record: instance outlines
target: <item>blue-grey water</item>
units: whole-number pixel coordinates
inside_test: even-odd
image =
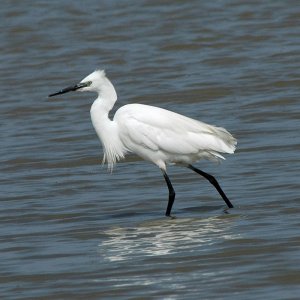
[[[300,1],[95,1],[32,1],[2,0],[0,6],[1,75],[0,104],[1,111],[0,244],[0,299],[300,299],[300,233],[299,160],[300,140],[299,136],[300,52]],[[112,174],[101,166],[102,149],[90,121],[89,111],[94,95],[74,93],[48,99],[47,95],[80,80],[97,68],[105,69],[120,96],[116,107],[135,102],[160,106],[227,129],[238,139],[237,152],[220,165],[201,161],[195,166],[215,175],[235,207],[226,213],[224,202],[209,183],[188,169],[169,167],[168,172],[177,194],[173,210],[176,220],[164,217],[168,193],[160,169],[135,157],[119,163]]]

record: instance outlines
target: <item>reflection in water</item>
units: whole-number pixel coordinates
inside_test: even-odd
[[[120,261],[135,258],[138,256],[154,256],[171,255],[183,251],[192,251],[193,247],[197,247],[197,251],[201,250],[201,245],[205,245],[206,249],[222,240],[231,239],[236,239],[239,235],[229,234],[232,223],[232,216],[224,216],[220,217],[212,217],[200,220],[196,219],[180,219],[153,221],[140,224],[138,227],[119,228],[112,228],[104,232],[108,237],[99,245],[101,254],[107,261]]]
[[[1,21],[8,26],[0,32],[2,68],[5,79],[0,90],[1,122],[1,208],[0,213],[1,299],[242,299],[296,299],[300,295],[299,148],[299,67],[300,55],[299,30],[299,1],[148,1],[101,1],[91,0],[87,6],[78,1],[1,1]],[[48,93],[63,83],[69,84],[95,68],[106,68],[121,96],[119,104],[140,103],[163,107],[231,130],[239,140],[238,152],[219,167],[200,163],[208,172],[215,173],[236,206],[227,216],[219,213],[221,202],[208,183],[180,169],[172,168],[178,197],[177,212],[193,218],[170,220],[145,211],[161,213],[165,203],[165,187],[156,170],[144,163],[123,163],[111,177],[99,167],[101,150],[88,116],[93,95],[74,94],[52,101],[46,101]],[[145,217],[158,220],[144,222]],[[189,203],[183,203],[185,196]]]

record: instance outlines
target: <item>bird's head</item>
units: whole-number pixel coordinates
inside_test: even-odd
[[[82,92],[87,91],[100,93],[107,83],[108,80],[105,75],[105,71],[103,70],[97,70],[87,76],[77,84],[70,86],[59,91],[49,95],[49,97],[51,97],[57,95],[66,93],[72,91],[78,91]]]

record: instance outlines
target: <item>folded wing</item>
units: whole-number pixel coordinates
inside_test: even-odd
[[[236,145],[236,139],[225,129],[220,127],[216,127],[184,116],[161,108],[138,104],[126,105],[119,109],[114,118],[120,124],[120,138],[128,145],[133,144],[140,145],[153,151],[161,151],[178,155],[193,155],[204,152],[209,153],[217,158],[224,158],[218,153],[233,153]]]

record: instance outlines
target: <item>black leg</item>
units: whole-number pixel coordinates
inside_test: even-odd
[[[164,177],[168,187],[169,193],[169,197],[168,204],[165,215],[171,217],[171,211],[175,198],[175,192],[172,185],[170,180],[167,174],[164,170],[162,170],[163,174]]]
[[[216,179],[211,175],[207,173],[192,166],[193,165],[188,165],[188,169],[189,168],[195,172],[199,174],[208,180],[217,190],[229,208],[233,208],[233,206],[232,204],[223,191],[220,186]]]

